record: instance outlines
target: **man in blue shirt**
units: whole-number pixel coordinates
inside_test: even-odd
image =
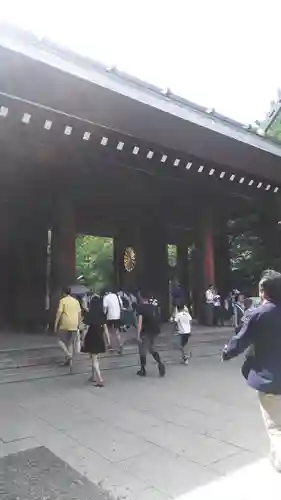
[[[263,273],[259,286],[262,305],[254,310],[243,322],[240,330],[223,350],[222,358],[225,362],[235,357],[247,350],[245,363],[242,368],[242,372],[249,386],[258,391],[262,414],[269,437],[271,447],[270,456],[271,462],[277,471],[281,473],[281,274],[272,270]]]

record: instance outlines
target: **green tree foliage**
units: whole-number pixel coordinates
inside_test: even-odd
[[[277,140],[277,141],[281,141],[281,89],[278,89],[277,94],[277,99],[270,102],[270,109],[266,120],[258,122],[261,128],[265,128],[268,124],[268,120],[272,120],[272,122],[267,129],[266,136],[271,137]]]
[[[250,288],[257,285],[262,272],[269,267],[276,269],[277,271],[281,271],[281,259],[278,257],[270,257],[266,254],[266,250],[264,244],[259,235],[259,220],[257,214],[246,215],[233,221],[229,221],[229,233],[230,251],[231,265],[233,273],[233,284],[239,288],[239,283],[241,288]]]
[[[232,276],[233,286],[240,288],[244,290],[249,290],[258,283],[260,275],[264,268],[263,261],[264,261],[263,248],[260,240],[256,233],[253,223],[253,217],[249,216],[246,216],[231,222],[230,220],[229,225],[230,235],[229,235]]]
[[[114,278],[113,255],[113,243],[112,239],[92,236],[84,236],[82,235],[77,237],[76,242],[76,272],[77,276],[83,275],[85,285],[86,285],[92,288],[96,291],[100,291],[105,287],[112,284]]]

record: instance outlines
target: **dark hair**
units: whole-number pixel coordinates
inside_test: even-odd
[[[185,309],[185,305],[184,302],[180,302],[182,303],[179,303],[177,307],[178,311],[183,311]]]
[[[103,303],[102,299],[98,296],[96,296],[96,295],[92,297],[89,308],[89,312],[86,315],[85,320],[86,324],[91,325],[96,325],[96,324],[100,325],[106,322],[105,321],[105,320],[103,312]]]
[[[71,295],[71,287],[68,286],[64,286],[63,285],[62,290],[63,295]]]
[[[261,290],[265,293],[267,298],[274,303],[281,303],[281,273],[277,272],[273,270],[266,270],[262,275],[259,286]]]
[[[248,298],[245,299],[244,303],[245,309],[249,309],[253,304],[253,299],[248,297]]]

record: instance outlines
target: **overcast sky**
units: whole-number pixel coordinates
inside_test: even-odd
[[[111,64],[161,87],[170,87],[172,91],[207,107],[213,107],[218,111],[235,119],[248,123],[263,117],[269,106],[270,101],[276,97],[276,89],[281,86],[280,29],[281,0],[237,0],[232,2],[228,0],[82,0],[1,0],[0,19],[31,30],[40,36],[46,36],[56,42],[107,64]]]

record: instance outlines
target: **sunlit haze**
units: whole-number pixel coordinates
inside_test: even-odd
[[[169,87],[173,92],[245,123],[263,118],[281,83],[280,46],[279,22],[281,11],[281,0],[268,0],[264,3],[253,0],[237,0],[233,3],[222,0],[176,0],[163,2],[159,0],[142,0],[138,2],[131,0],[104,0],[100,2],[89,0],[72,1],[66,0],[49,0],[44,2],[36,0],[10,0],[1,4],[0,19],[32,31],[37,35],[46,37],[77,52],[110,65],[115,65],[122,70],[162,87]]]

